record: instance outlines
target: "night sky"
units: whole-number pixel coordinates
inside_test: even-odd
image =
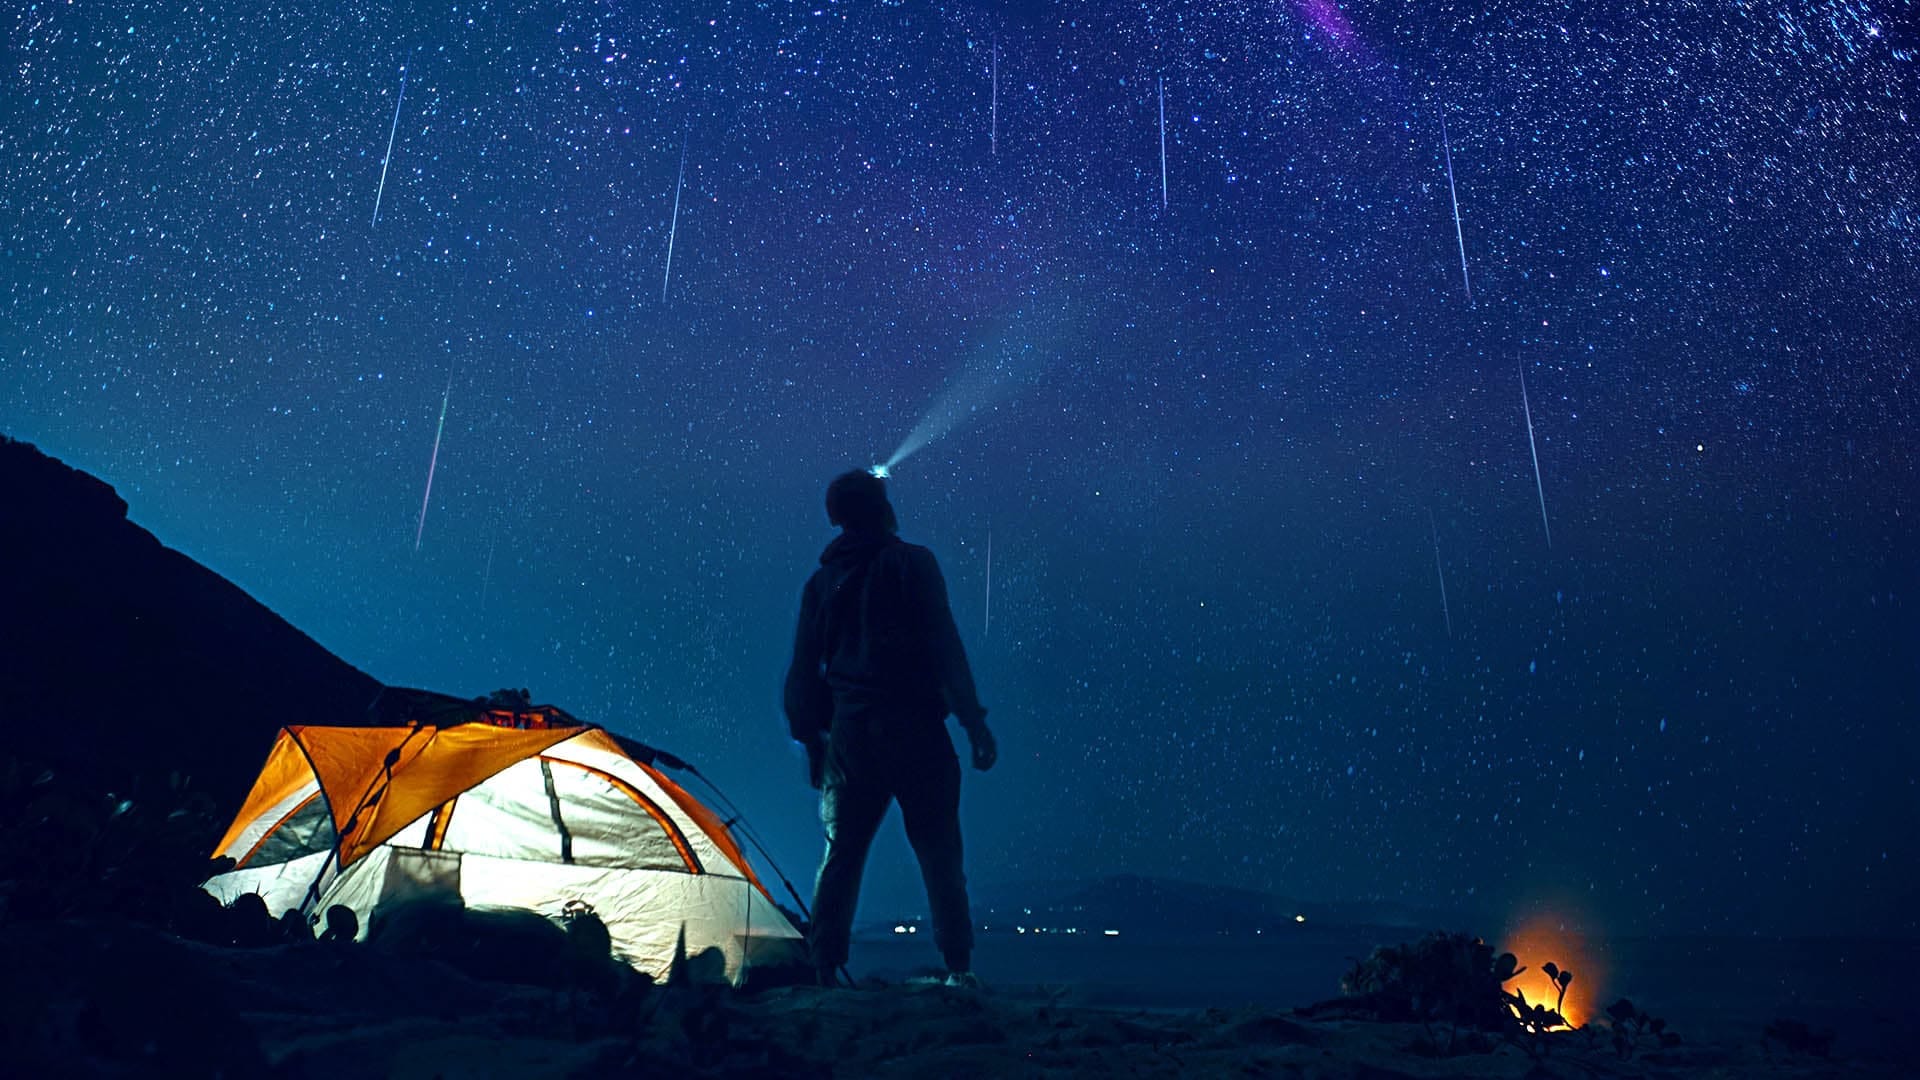
[[[777,705],[802,583],[830,534],[820,496],[835,472],[884,460],[927,417],[937,436],[893,471],[903,535],[936,551],[1004,754],[966,789],[970,876],[981,885],[1135,872],[1239,884],[1310,899],[1378,898],[1507,914],[1544,907],[1610,933],[1919,932],[1920,699],[1920,380],[1920,10],[1901,0],[1627,2],[887,3],[285,5],[20,1],[0,16],[0,428],[115,484],[140,522],[381,680],[471,695],[510,685],[696,761],[742,804],[796,881],[808,882],[820,847],[814,804]],[[918,909],[919,881],[896,824],[876,851],[866,914]]]

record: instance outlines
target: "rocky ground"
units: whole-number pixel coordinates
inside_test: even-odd
[[[831,989],[791,986],[749,993],[697,986],[653,986],[633,977],[591,992],[544,969],[545,985],[473,976],[471,957],[431,958],[403,948],[302,942],[235,946],[190,941],[154,927],[119,921],[53,921],[0,928],[0,1071],[11,1075],[301,1077],[539,1077],[677,1075],[706,1077],[1033,1076],[1542,1077],[1895,1077],[1904,1069],[1832,1060],[1811,1046],[1759,1040],[1725,1045],[1641,1041],[1623,1054],[1602,1028],[1521,1039],[1453,1037],[1442,1027],[1358,1018],[1364,1010],[1127,1012],[1076,1006],[1059,995],[907,985]]]

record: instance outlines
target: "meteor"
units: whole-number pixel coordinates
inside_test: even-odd
[[[985,570],[985,600],[983,634],[983,640],[990,638],[991,624],[992,570],[992,535],[990,526],[987,535],[985,554],[986,561]]]
[[[1458,201],[1450,150],[1450,138],[1448,134],[1444,114],[1441,115],[1444,149],[1450,196],[1462,271],[1463,283],[1469,304],[1473,302]]]
[[[450,394],[452,375],[451,370],[446,389],[443,393],[443,399],[426,482],[425,492],[417,524],[415,550],[416,554],[420,547],[424,529],[424,522],[430,500],[432,484],[437,466],[437,457],[440,446]]]
[[[376,202],[373,210],[372,225],[377,227],[379,211],[397,132],[397,125],[404,99],[405,88],[412,55],[410,51],[408,64],[402,67],[399,93],[390,129],[390,137],[376,196]]]
[[[1166,144],[1166,122],[1164,80],[1163,76],[1157,78],[1159,118],[1160,174],[1161,172],[1163,212],[1168,206],[1167,153]]]
[[[1534,432],[1524,377],[1524,364],[1521,364],[1519,370],[1528,439],[1536,481],[1536,486],[1547,545],[1551,548],[1551,535],[1547,512]]]
[[[671,267],[675,238],[677,234],[677,219],[684,179],[687,150],[687,138],[683,135],[683,146],[670,226],[669,243],[667,248],[662,290],[662,304],[666,303],[670,284]]]
[[[1430,508],[1428,514],[1434,549],[1440,596],[1447,631],[1450,639],[1453,633],[1444,575],[1444,567],[1442,563],[1436,522]]]

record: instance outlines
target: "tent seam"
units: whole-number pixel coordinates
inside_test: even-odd
[[[606,780],[639,805],[661,825],[692,874],[707,874],[704,864],[699,860],[684,832],[666,811],[633,785],[609,772],[584,763],[558,758],[550,758],[542,754],[539,760],[544,764],[550,761],[577,768]]]

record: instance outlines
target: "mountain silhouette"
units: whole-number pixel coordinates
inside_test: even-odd
[[[239,804],[282,724],[358,723],[382,685],[325,649],[223,577],[163,544],[127,519],[127,505],[107,483],[49,457],[30,444],[0,436],[0,718],[12,754],[40,769],[80,769],[129,799],[186,779],[224,808]]]

